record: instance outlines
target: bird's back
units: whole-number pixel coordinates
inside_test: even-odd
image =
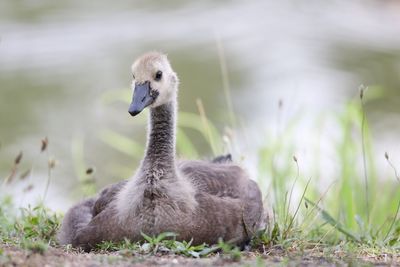
[[[186,178],[190,180],[197,190],[219,197],[235,198],[242,198],[246,192],[246,186],[250,181],[246,173],[242,168],[231,162],[221,163],[217,163],[201,161],[183,161],[178,164],[179,170]]]

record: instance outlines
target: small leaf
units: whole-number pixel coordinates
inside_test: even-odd
[[[153,243],[153,238],[149,236],[142,232],[141,233],[141,234],[146,241],[150,243]]]
[[[214,252],[220,249],[220,247],[218,246],[215,246],[211,247],[207,247],[199,252],[200,257],[201,256],[205,256],[209,255],[209,254]]]
[[[280,236],[280,231],[278,223],[276,223],[275,222],[274,227],[271,233],[271,239],[274,241],[278,240],[279,234]]]
[[[189,251],[188,254],[195,258],[199,258],[200,257],[200,253],[198,252],[193,251]]]
[[[391,246],[393,246],[398,242],[398,238],[393,238],[389,241],[389,245]]]
[[[39,224],[39,220],[38,217],[31,217],[30,222],[30,223],[34,225],[38,225]]]
[[[155,239],[157,243],[158,243],[165,239],[169,237],[175,237],[178,235],[172,232],[165,232],[163,233],[159,234],[156,239]]]

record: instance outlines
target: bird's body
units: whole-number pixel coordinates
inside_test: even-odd
[[[231,162],[230,157],[219,157],[212,161],[176,161],[175,156],[176,93],[178,81],[165,56],[158,53],[151,53],[143,56],[133,64],[133,72],[140,75],[135,84],[135,95],[129,112],[136,116],[145,106],[150,106],[150,118],[148,140],[145,155],[138,170],[133,178],[110,186],[103,190],[96,199],[89,199],[70,209],[66,215],[59,235],[60,243],[83,247],[89,250],[102,241],[121,241],[127,238],[133,241],[143,240],[142,234],[155,235],[165,232],[175,232],[178,240],[193,240],[193,244],[207,243],[212,244],[217,242],[219,238],[237,244],[243,244],[250,239],[263,222],[263,208],[260,191],[256,183],[248,178],[247,173],[237,165]],[[159,77],[162,70],[163,80]]]

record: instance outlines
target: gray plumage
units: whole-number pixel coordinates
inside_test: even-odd
[[[72,244],[77,233],[81,229],[85,227],[89,224],[93,217],[92,213],[94,204],[96,200],[93,197],[88,199],[84,200],[72,207],[65,215],[62,224],[61,228],[58,234],[58,239],[61,244]]]
[[[260,190],[255,182],[249,179],[247,173],[232,161],[230,155],[222,156],[210,161],[185,161],[177,162],[175,158],[175,135],[177,78],[164,54],[150,53],[143,56],[134,63],[133,71],[146,78],[136,77],[136,83],[141,85],[152,76],[147,73],[163,69],[165,83],[151,82],[149,88],[157,91],[150,107],[150,115],[149,132],[145,155],[137,172],[132,179],[114,184],[102,190],[97,199],[88,199],[71,208],[66,214],[59,233],[59,243],[68,244],[89,250],[102,241],[121,241],[127,238],[133,241],[143,240],[142,234],[155,235],[165,232],[174,232],[178,234],[177,240],[193,240],[193,244],[207,243],[212,244],[217,242],[219,238],[237,244],[242,244],[248,241],[263,223],[263,208]]]

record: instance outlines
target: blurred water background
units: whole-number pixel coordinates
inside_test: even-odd
[[[182,112],[198,113],[196,99],[201,99],[208,117],[221,132],[229,132],[228,125],[237,133],[234,147],[225,146],[256,175],[257,155],[258,147],[281,135],[285,124],[295,122],[295,134],[291,137],[296,155],[307,166],[315,165],[315,145],[320,147],[321,180],[328,179],[337,169],[330,146],[337,133],[335,124],[330,115],[340,113],[349,101],[358,98],[360,84],[368,87],[365,108],[371,126],[378,166],[385,173],[389,172],[383,156],[385,151],[389,152],[394,163],[400,164],[399,126],[400,122],[400,2],[363,0],[345,1],[135,1],[56,1],[15,0],[0,2],[0,178],[9,175],[15,156],[23,150],[20,172],[33,168],[30,179],[12,187],[3,187],[1,194],[12,193],[19,204],[37,200],[43,195],[47,174],[47,157],[56,159],[56,167],[53,171],[48,198],[50,207],[63,210],[83,195],[78,182],[86,178],[85,169],[95,167],[94,179],[98,188],[115,181],[130,177],[138,164],[145,139],[146,115],[133,119],[127,112],[131,80],[130,65],[137,56],[148,50],[166,51],[181,81],[179,103]],[[203,137],[191,129],[186,129],[186,134],[192,141],[200,158],[212,157],[212,151]],[[223,87],[229,87],[236,121],[233,125]],[[40,140],[46,136],[49,140],[49,154],[40,153]],[[221,66],[226,63],[228,77],[221,74]],[[122,153],[125,146],[136,151]],[[132,142],[119,138],[118,134],[130,138]],[[22,193],[30,183],[34,189]]]

